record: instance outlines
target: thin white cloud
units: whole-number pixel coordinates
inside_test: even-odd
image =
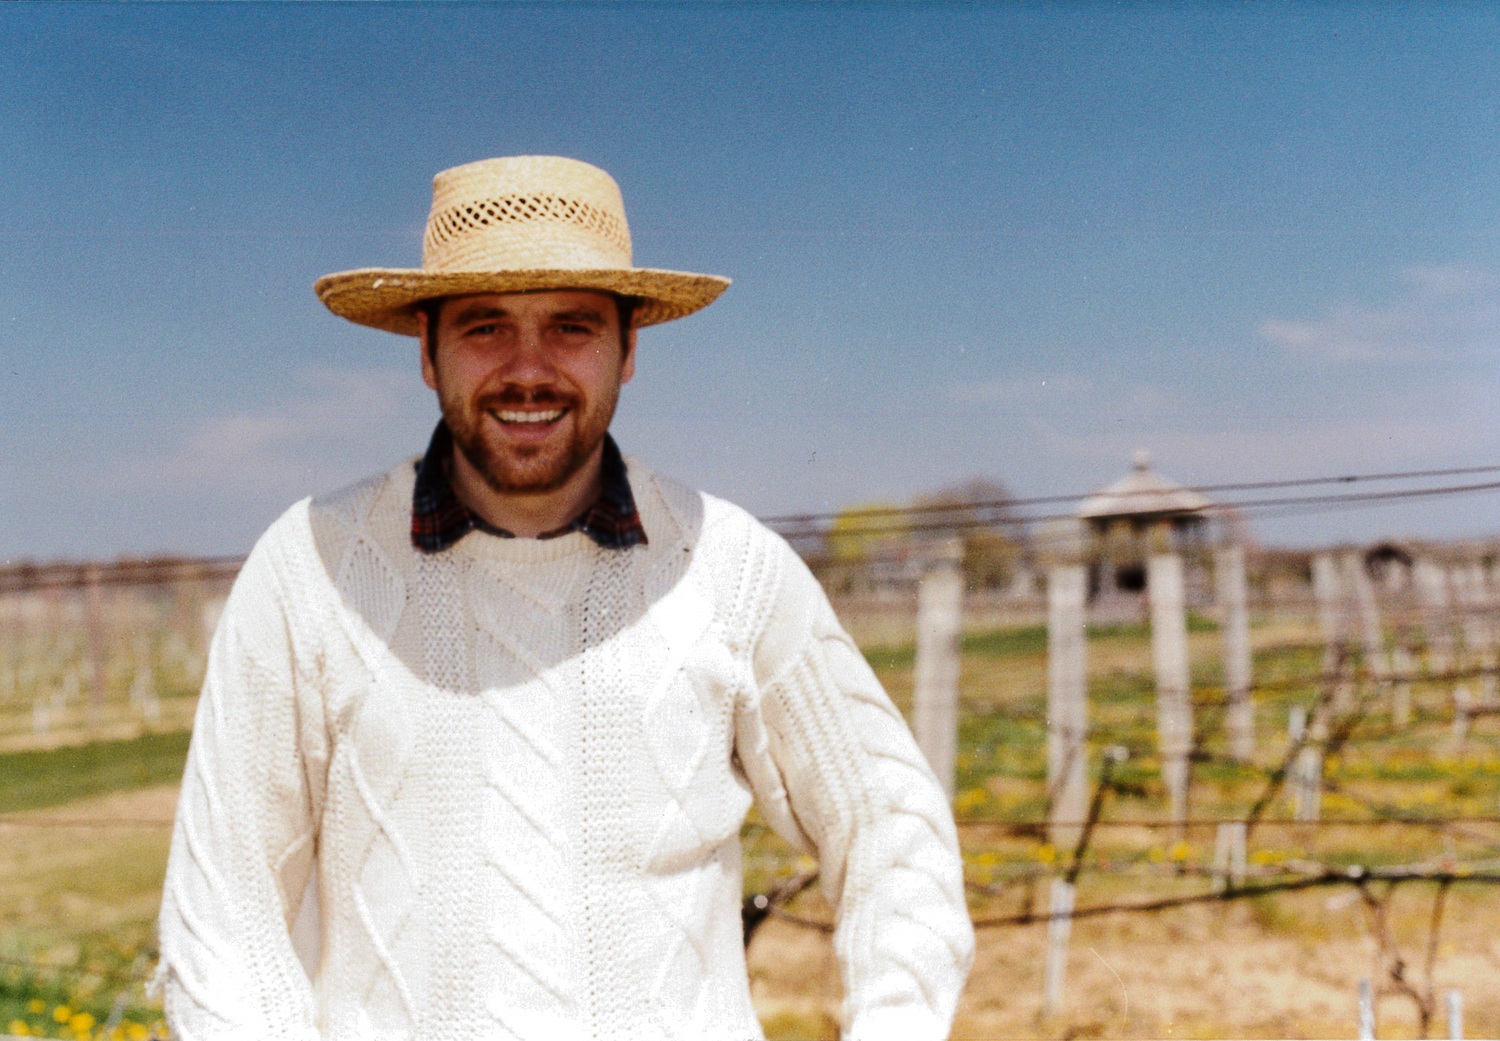
[[[1377,305],[1347,304],[1332,309],[1320,318],[1309,320],[1268,319],[1259,325],[1262,337],[1292,354],[1319,361],[1334,363],[1366,363],[1419,361],[1436,357],[1470,356],[1500,348],[1500,275],[1490,271],[1454,266],[1409,267],[1400,273],[1404,289],[1390,301]]]
[[[121,471],[121,480],[136,484],[233,492],[240,497],[299,495],[350,480],[367,470],[382,468],[422,447],[411,436],[435,409],[414,371],[392,368],[348,370],[315,368],[302,371],[291,381],[292,393],[287,399],[263,409],[210,417],[193,425],[163,458],[138,460]]]

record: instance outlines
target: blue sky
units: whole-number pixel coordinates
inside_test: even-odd
[[[409,340],[348,325],[324,312],[310,290],[319,274],[360,266],[416,266],[433,172],[492,154],[557,153],[601,164],[623,185],[639,264],[731,275],[735,285],[707,312],[643,333],[639,374],[624,394],[615,433],[628,452],[764,515],[902,498],[975,475],[1001,480],[1022,496],[1087,491],[1117,478],[1142,446],[1169,477],[1199,483],[1500,463],[1500,8],[1484,4],[580,4],[112,5],[0,4],[0,482],[0,560],[243,550],[287,504],[420,452],[436,415]],[[1256,533],[1276,543],[1496,533],[1500,495],[1263,521]]]

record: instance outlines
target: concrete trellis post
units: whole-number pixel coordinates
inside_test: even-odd
[[[1468,736],[1473,706],[1473,696],[1467,683],[1460,682],[1455,685],[1452,693],[1453,705],[1453,716],[1451,730],[1451,740],[1455,752],[1461,752]]]
[[[129,693],[129,700],[133,709],[138,712],[150,723],[157,723],[160,718],[160,703],[156,688],[155,673],[149,657],[149,647],[138,647],[136,657],[132,682]]]
[[[1176,552],[1152,552],[1148,562],[1147,585],[1151,608],[1152,648],[1157,686],[1158,741],[1164,782],[1168,790],[1172,820],[1180,824],[1186,820],[1189,778],[1189,760],[1194,736],[1186,632],[1183,562]]]
[[[1226,722],[1231,756],[1244,763],[1253,757],[1255,707],[1250,691],[1252,680],[1252,657],[1249,631],[1244,544],[1234,543],[1220,549],[1216,555],[1215,572],[1218,598],[1223,610],[1224,672],[1227,705]]]
[[[1337,563],[1331,554],[1319,553],[1312,560],[1312,583],[1325,644],[1323,674],[1331,676],[1339,666],[1343,655],[1342,648],[1348,639],[1344,592]],[[1352,708],[1352,692],[1346,683],[1340,682],[1335,689],[1332,708],[1339,715]]]
[[[1480,670],[1477,677],[1478,705],[1493,709],[1500,701],[1500,683],[1495,672],[1497,663],[1493,620],[1490,615],[1491,602],[1484,569],[1478,563],[1453,570],[1452,579],[1461,619],[1465,668]]]
[[[1414,564],[1413,579],[1422,615],[1422,623],[1427,637],[1429,672],[1446,673],[1453,665],[1453,641],[1449,613],[1449,597],[1446,572],[1431,560],[1419,560]]]
[[[964,579],[961,569],[962,550],[956,541],[943,545],[919,584],[914,702],[914,729],[917,742],[951,801],[954,791],[960,639]]]
[[[87,630],[90,671],[89,697],[86,716],[90,730],[101,726],[107,685],[107,636],[105,629],[103,595],[100,570],[96,567],[90,567],[87,572],[84,593],[85,621]]]
[[[202,567],[189,567],[182,570],[174,584],[174,601],[173,648],[180,657],[180,668],[190,676],[201,676],[217,619],[217,613],[211,613],[205,601],[209,584]]]
[[[1450,989],[1446,994],[1447,1028],[1448,1038],[1452,1041],[1462,1041],[1464,1036],[1463,1029],[1463,1004],[1461,992],[1456,989]]]
[[[1231,886],[1238,888],[1244,884],[1247,872],[1246,844],[1248,827],[1246,821],[1232,821],[1218,824],[1216,835],[1213,868],[1214,889],[1222,891]]]
[[[1049,841],[1059,849],[1075,844],[1088,806],[1087,759],[1085,745],[1087,730],[1086,685],[1087,680],[1085,610],[1087,583],[1084,532],[1075,522],[1057,524],[1048,532],[1050,564],[1048,571],[1048,665],[1047,780],[1050,797]]]
[[[1389,674],[1388,662],[1384,647],[1384,636],[1374,587],[1360,554],[1350,553],[1343,558],[1345,578],[1353,594],[1359,617],[1365,668],[1379,681],[1383,682]]]
[[[1306,709],[1299,705],[1290,710],[1288,729],[1289,743],[1303,742],[1293,764],[1293,776],[1294,818],[1299,821],[1315,821],[1320,818],[1321,782],[1323,765],[1318,723],[1314,722],[1310,727]]]
[[[1317,607],[1319,621],[1326,643],[1331,646],[1341,641],[1344,635],[1343,614],[1341,607],[1341,586],[1337,566],[1332,555],[1327,553],[1315,554],[1311,564],[1312,584]]]
[[[1410,725],[1412,712],[1412,684],[1410,680],[1415,666],[1413,657],[1405,647],[1399,644],[1391,651],[1391,664],[1393,676],[1390,708],[1392,727],[1397,730],[1404,730]]]
[[[1048,922],[1048,941],[1044,973],[1044,1014],[1051,1015],[1060,1007],[1062,1000],[1069,938],[1076,894],[1075,887],[1062,878],[1053,878],[1050,892],[1050,912]]]

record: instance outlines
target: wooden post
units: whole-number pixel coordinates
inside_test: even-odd
[[[1230,755],[1241,763],[1253,758],[1255,709],[1250,689],[1252,682],[1252,655],[1249,631],[1245,569],[1245,551],[1242,543],[1233,543],[1220,549],[1216,555],[1215,572],[1218,599],[1223,612],[1224,670],[1226,697],[1226,729],[1228,734]]]
[[[919,584],[914,702],[914,728],[916,740],[949,798],[953,798],[955,778],[957,709],[961,621],[964,580],[961,568],[961,547],[955,540],[942,546]]]
[[[1049,840],[1055,848],[1066,849],[1075,844],[1084,820],[1088,803],[1086,739],[1087,731],[1086,684],[1087,680],[1085,610],[1087,591],[1087,572],[1084,560],[1084,538],[1080,525],[1057,526],[1049,533],[1048,610],[1047,782],[1049,795]]]
[[[1180,825],[1187,819],[1190,753],[1192,749],[1193,725],[1186,632],[1183,565],[1181,557],[1174,552],[1152,552],[1148,562],[1147,589],[1151,608],[1152,648],[1157,688],[1158,740],[1163,779],[1168,791],[1172,820]]]
[[[1068,944],[1076,892],[1075,887],[1061,878],[1054,878],[1051,885],[1047,951],[1044,972],[1044,994],[1043,1009],[1044,1015],[1052,1015],[1060,1008],[1063,996]]]

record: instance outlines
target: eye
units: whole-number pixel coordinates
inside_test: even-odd
[[[498,325],[491,323],[485,323],[471,327],[465,331],[465,335],[470,335],[485,336],[492,335],[498,331]]]

